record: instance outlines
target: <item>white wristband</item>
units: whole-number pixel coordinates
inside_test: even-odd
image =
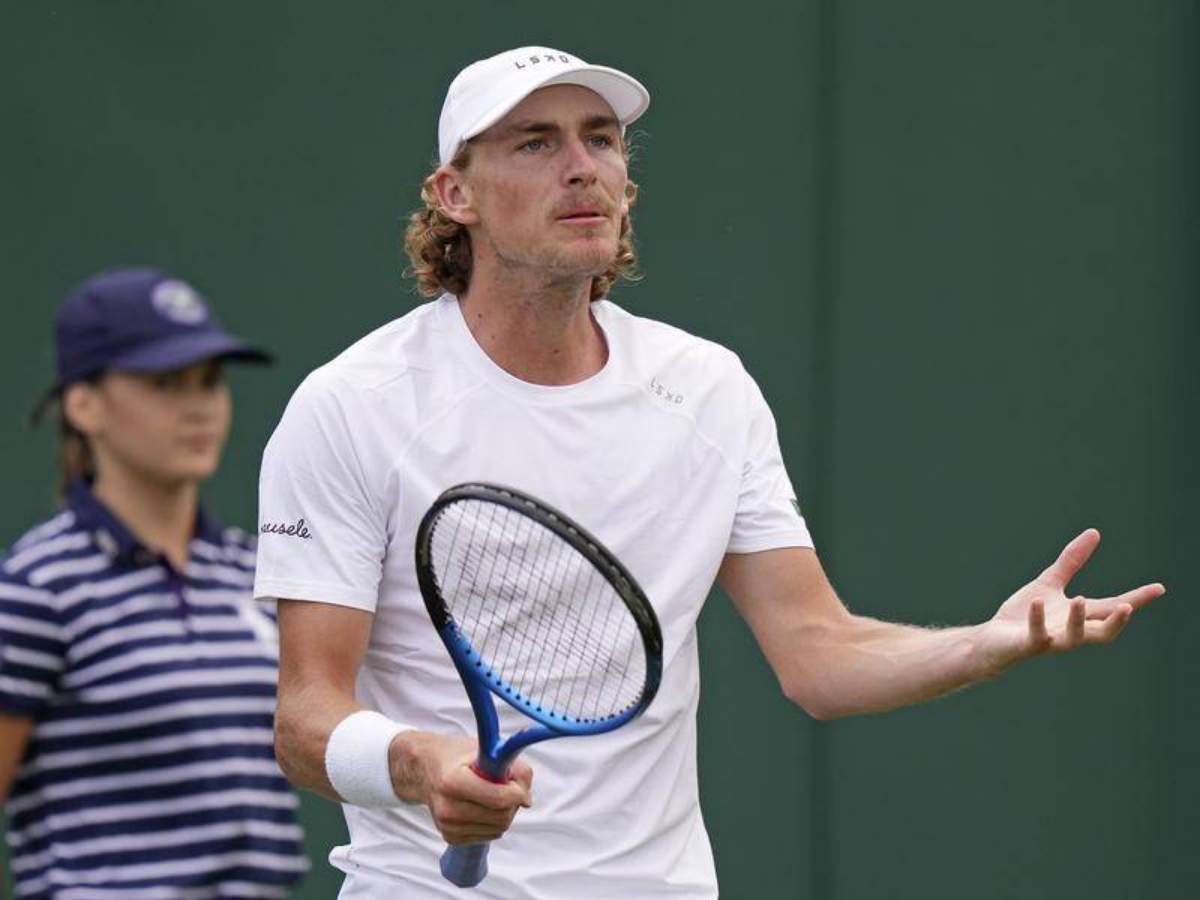
[[[389,764],[389,748],[394,737],[409,728],[395,722],[375,711],[361,710],[346,717],[334,728],[328,740],[325,753],[326,774],[331,784],[346,803],[367,808],[378,808],[398,806],[404,802],[394,793]]]

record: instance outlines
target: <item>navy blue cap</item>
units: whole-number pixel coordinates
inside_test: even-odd
[[[56,316],[56,381],[49,396],[53,397],[70,384],[110,371],[149,373],[183,368],[215,357],[263,364],[272,361],[269,354],[226,332],[212,315],[203,298],[190,285],[156,268],[127,268],[100,273],[86,280],[67,297]]]

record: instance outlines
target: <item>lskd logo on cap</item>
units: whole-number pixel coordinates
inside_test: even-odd
[[[550,55],[532,55],[521,59],[517,59],[512,62],[517,69],[524,69],[531,65],[537,65],[541,63],[559,62],[568,64],[573,61],[567,54],[559,54]]]
[[[165,317],[180,324],[191,325],[199,324],[207,318],[209,312],[203,301],[188,284],[175,280],[166,280],[156,286],[152,294],[152,302],[156,310]]]

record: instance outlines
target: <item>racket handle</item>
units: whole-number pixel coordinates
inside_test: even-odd
[[[488,843],[465,845],[449,845],[440,858],[440,868],[444,877],[458,887],[475,887],[488,875],[488,866],[487,859],[489,847]],[[504,769],[494,762],[482,756],[471,765],[472,771],[481,778],[492,783],[503,784],[506,780]]]
[[[488,870],[487,856],[490,844],[486,843],[466,845],[452,845],[447,847],[440,859],[440,868],[444,877],[458,887],[475,887],[486,877]]]

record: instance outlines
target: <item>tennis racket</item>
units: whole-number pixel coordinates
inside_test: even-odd
[[[591,535],[565,515],[515,489],[481,483],[455,485],[440,495],[423,517],[416,538],[416,572],[426,607],[461,677],[477,720],[479,752],[473,771],[492,782],[504,782],[510,763],[524,747],[549,738],[601,734],[626,724],[645,710],[657,691],[662,671],[662,635],[656,616],[643,591],[622,564]],[[448,846],[440,861],[442,875],[459,887],[475,886],[486,877],[488,844]],[[531,719],[532,724],[501,741],[494,694]]]

